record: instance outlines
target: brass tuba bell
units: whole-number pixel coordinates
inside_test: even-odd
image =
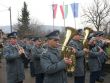
[[[84,48],[88,48],[88,40],[87,39],[91,32],[92,34],[93,30],[91,28],[87,27],[85,27],[84,30],[84,35],[83,44]]]
[[[66,27],[66,34],[63,45],[62,44],[61,54],[62,52],[62,57],[65,58],[70,58],[72,60],[72,64],[68,65],[66,69],[67,72],[70,73],[74,72],[75,68],[76,61],[75,54],[72,52],[71,47],[68,46],[68,44],[70,40],[73,36],[75,33],[76,35],[76,30],[74,28],[70,27]]]

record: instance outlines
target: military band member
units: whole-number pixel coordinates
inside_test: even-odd
[[[101,57],[103,53],[103,49],[95,44],[97,43],[97,42],[95,37],[92,37],[89,41],[89,50],[90,50],[88,58],[88,64],[90,72],[90,83],[96,83],[97,79],[99,79],[100,75],[100,72],[102,65],[100,58]]]
[[[47,35],[45,36],[48,38],[47,41],[47,46],[46,48],[48,49],[46,49],[41,57],[41,65],[45,74],[44,83],[67,83],[67,77],[65,69],[67,65],[67,64],[71,64],[72,63],[71,59],[65,58],[64,60],[61,56],[61,53],[58,49],[60,37],[59,36],[59,31],[55,30],[57,31],[54,31],[50,33]]]
[[[31,35],[29,35],[25,37],[25,41],[26,41],[25,47],[26,55],[29,57],[28,60],[25,60],[25,67],[29,68],[28,67],[28,64],[31,66],[29,67],[30,69],[30,73],[31,77],[34,77],[35,75],[35,70],[32,57],[32,52],[31,51],[34,45],[33,38],[35,37]]]
[[[17,34],[16,32],[13,32],[8,35],[9,41],[8,43],[10,43],[5,46],[4,47],[3,52],[3,56],[4,56],[6,60],[6,64],[7,68],[6,66],[7,70],[6,68],[7,76],[7,83],[23,83],[23,81],[25,77],[24,73],[24,69],[23,60],[22,60],[24,57],[24,55],[22,51],[21,52],[17,46],[17,36],[16,38]]]
[[[70,46],[76,49],[76,51],[74,51],[76,59],[76,64],[74,74],[74,83],[85,83],[85,54],[88,53],[89,50],[85,48],[83,48],[83,45],[80,40],[81,38],[81,31],[79,30],[77,30],[75,34],[73,36],[69,43],[69,47]]]
[[[108,42],[106,41],[104,41],[103,35],[105,34],[101,31],[97,31],[94,36],[96,37],[97,43],[96,44],[103,49],[104,52],[103,55],[101,53],[102,57],[101,55],[99,59],[101,60],[102,65],[100,73],[100,77],[97,81],[103,82],[104,80],[103,73],[104,75],[104,70],[105,62],[107,61],[108,57],[106,50],[106,47],[108,47]]]
[[[29,62],[31,62],[31,55],[32,57],[31,53],[31,49],[33,46],[33,40],[32,42],[33,36],[30,35],[26,37],[27,39],[26,38],[25,48],[24,48],[26,52],[26,54],[28,57],[28,59],[24,60],[24,67],[27,68],[28,68]],[[34,76],[33,72],[31,72],[31,76]],[[31,68],[31,66],[29,67]],[[30,69],[30,70],[31,70],[32,69]],[[33,68],[33,70],[34,70],[34,69]]]
[[[1,60],[2,60],[3,52],[3,44],[1,42],[0,45],[0,63],[3,62]],[[1,67],[1,63],[0,65],[0,69]]]
[[[0,64],[1,62],[2,57],[3,53],[2,55],[3,51],[3,43],[0,43]],[[0,67],[1,67],[1,66],[0,65]]]
[[[43,71],[41,67],[40,60],[40,58],[44,50],[42,46],[42,41],[40,36],[36,36],[33,40],[34,41],[34,45],[31,51],[32,55],[33,62],[35,70],[35,83],[43,83],[44,75]]]

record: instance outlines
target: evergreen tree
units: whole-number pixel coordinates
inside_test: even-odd
[[[26,2],[24,2],[24,6],[21,11],[22,11],[22,13],[20,17],[18,19],[19,28],[18,29],[19,37],[24,37],[24,36],[29,34],[30,32],[29,22],[30,24],[29,20],[30,21],[29,15],[29,11],[27,10],[27,6]]]

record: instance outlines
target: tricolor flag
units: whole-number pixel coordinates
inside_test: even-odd
[[[78,17],[78,9],[79,3],[72,3],[71,6],[73,14],[73,17]]]
[[[52,8],[53,14],[53,18],[56,18],[57,6],[57,4],[52,4]]]
[[[60,8],[63,19],[67,17],[68,11],[68,5],[63,5],[65,6],[61,5],[60,4]]]

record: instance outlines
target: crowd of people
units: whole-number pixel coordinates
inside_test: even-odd
[[[30,75],[33,77],[35,77],[35,83],[68,83],[67,76],[68,78],[67,73],[68,73],[66,70],[69,64],[70,65],[71,65],[73,60],[69,57],[62,57],[61,46],[60,44],[59,44],[61,40],[60,36],[60,32],[57,30],[54,31],[46,35],[45,36],[46,39],[45,40],[40,36],[27,36],[23,39],[21,40],[17,37],[17,33],[15,32],[9,33],[5,42],[4,41],[3,52],[3,56],[6,60],[6,65],[7,79],[7,83],[23,83],[23,81],[25,78],[24,68],[30,68]],[[81,40],[82,38],[82,34],[81,30],[76,30],[75,34],[73,35],[68,43],[68,46],[71,47],[71,50],[74,55],[76,60],[75,65],[75,69],[73,73],[74,81],[73,83],[85,83],[86,70],[87,64],[86,66],[86,61],[87,59],[88,66],[90,73],[90,79],[89,83],[96,83],[96,81],[103,82],[104,80],[103,73],[104,75],[104,66],[107,60],[108,60],[108,56],[106,50],[106,48],[110,42],[105,40],[103,35],[105,34],[101,31],[97,31],[94,33],[90,33],[87,39],[88,41],[87,43],[89,48],[85,48]]]

